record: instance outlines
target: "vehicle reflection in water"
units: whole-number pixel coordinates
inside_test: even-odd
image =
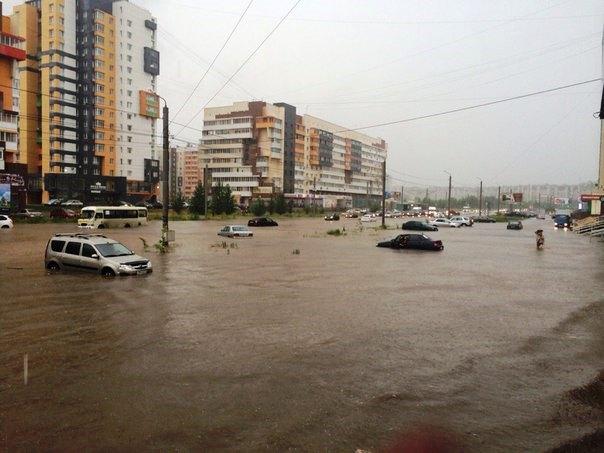
[[[74,273],[47,274],[43,268],[45,242],[55,232],[69,232],[65,225],[18,225],[0,236],[0,449],[43,449],[194,449],[339,451],[376,450],[395,444],[398,435],[426,422],[443,428],[469,449],[496,451],[545,450],[602,428],[601,410],[575,395],[598,376],[604,358],[602,248],[564,231],[548,233],[546,250],[535,251],[533,231],[550,223],[530,219],[522,231],[507,231],[505,224],[477,224],[470,228],[448,228],[429,234],[446,246],[440,254],[403,250],[394,254],[375,247],[377,242],[397,236],[398,231],[379,231],[357,219],[341,219],[347,234],[336,238],[324,234],[332,225],[321,219],[280,219],[278,228],[255,228],[252,240],[227,239],[227,249],[212,246],[223,239],[216,236],[223,222],[173,222],[177,241],[165,256],[144,248],[140,236],[152,245],[159,237],[159,222],[135,229],[105,230],[106,234],[153,261],[153,275],[105,280],[92,274]],[[27,387],[23,383],[23,354],[29,354],[29,377]]]

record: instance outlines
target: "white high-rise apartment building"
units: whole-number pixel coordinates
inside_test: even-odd
[[[159,173],[157,149],[155,137],[157,133],[156,125],[159,114],[159,103],[152,95],[148,99],[158,103],[152,109],[151,116],[146,116],[142,106],[147,104],[147,100],[140,101],[148,93],[154,93],[156,89],[156,73],[159,73],[159,67],[150,69],[145,63],[145,54],[156,47],[156,23],[150,12],[126,0],[113,2],[112,9],[116,24],[116,96],[117,162],[116,168],[118,176],[123,176],[128,179],[128,193],[155,193],[154,187],[148,187],[154,179],[154,173]]]

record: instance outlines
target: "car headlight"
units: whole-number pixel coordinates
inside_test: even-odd
[[[120,264],[119,266],[119,270],[122,271],[132,271],[133,269],[130,265]]]
[[[152,265],[150,261],[147,263],[147,268],[152,268]]]

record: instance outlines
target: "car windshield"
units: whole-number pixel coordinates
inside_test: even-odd
[[[235,231],[247,231],[247,228],[243,226],[234,226],[233,229]]]
[[[556,215],[554,218],[555,221],[560,222],[568,222],[569,218],[569,216],[565,215]]]
[[[121,243],[106,243],[104,244],[96,244],[97,249],[102,256],[107,257],[112,257],[132,255],[135,254],[127,248]]]
[[[95,212],[92,210],[85,210],[85,209],[81,211],[81,217],[85,219],[90,219],[94,217]]]

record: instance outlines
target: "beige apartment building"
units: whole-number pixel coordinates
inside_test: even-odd
[[[219,183],[230,186],[237,201],[244,204],[257,197],[269,197],[277,193],[284,193],[290,198],[297,199],[301,202],[310,202],[318,198],[340,199],[348,205],[359,205],[380,197],[382,192],[382,163],[387,157],[387,144],[382,139],[359,133],[309,115],[297,115],[295,106],[283,103],[271,104],[259,101],[247,102],[237,102],[230,106],[205,108],[201,147],[202,165],[207,165],[213,186]]]
[[[174,161],[170,168],[175,172],[173,179],[176,183],[172,196],[175,197],[180,192],[185,199],[190,199],[193,195],[198,184],[203,182],[202,156],[199,147],[195,146],[190,146],[186,147],[176,147],[171,157]]]

